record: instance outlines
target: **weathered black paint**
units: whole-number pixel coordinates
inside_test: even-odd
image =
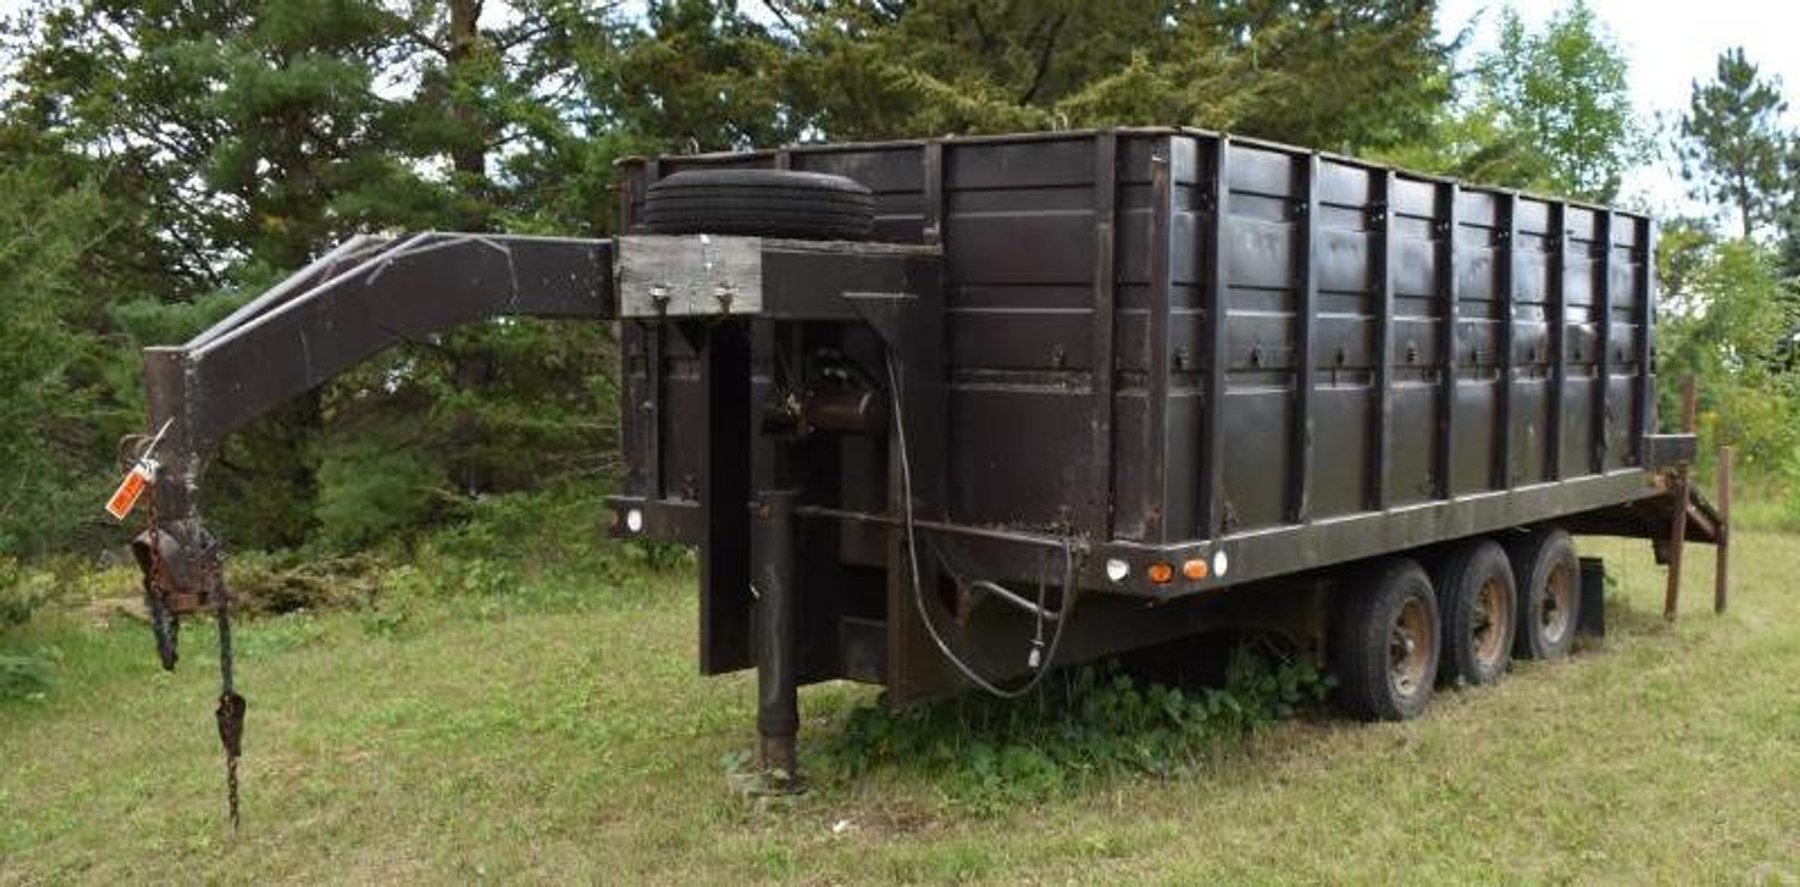
[[[463,324],[502,315],[594,320],[617,316],[611,284],[612,244],[607,240],[497,235],[426,233],[402,237],[358,236],[336,248],[181,346],[145,349],[145,388],[151,429],[169,426],[160,454],[165,456],[155,491],[158,527],[174,536],[183,555],[172,558],[171,569],[195,577],[209,569],[191,558],[216,559],[206,545],[198,509],[198,487],[206,461],[232,431],[397,343],[426,338]]]
[[[731,321],[703,329],[699,369],[702,392],[701,435],[697,442],[705,451],[699,479],[703,527],[702,547],[709,555],[700,561],[700,666],[703,674],[719,674],[743,668],[751,664],[750,628],[751,594],[749,525],[745,517],[752,492],[750,484],[751,458],[747,443],[751,436],[751,353],[744,321]]]
[[[913,593],[973,665],[997,677],[1022,670],[1017,610],[980,608],[957,576],[1030,584],[1062,573],[1054,558],[1077,551],[1084,599],[1070,620],[1070,657],[1126,649],[1193,628],[1210,590],[1309,583],[1345,562],[1546,520],[1608,532],[1637,532],[1661,519],[1648,469],[1691,449],[1691,440],[1653,436],[1654,229],[1641,216],[1455,183],[1295,148],[1180,129],[1126,130],[799,147],[773,152],[664,158],[625,165],[620,205],[628,226],[657,177],[696,166],[760,166],[847,174],[877,195],[876,244],[760,240],[698,245],[704,275],[713,247],[758,268],[755,296],[712,316],[704,300],[635,300],[622,321],[624,480],[618,531],[702,544],[701,668],[715,674],[756,661],[750,502],[792,489],[788,579],[793,654],[770,666],[776,685],[844,676],[885,682],[901,700],[955,685],[923,631]],[[174,420],[161,520],[183,540],[200,534],[191,494],[204,454],[241,423],[395,342],[503,313],[605,321],[622,315],[612,269],[621,250],[684,250],[684,242],[422,235],[354,240],[186,345],[146,356],[151,415]],[[1144,578],[1150,564],[1206,559],[1208,576],[1155,585]],[[901,517],[910,505],[927,553],[913,577]],[[901,484],[901,425],[913,484]]]
[[[756,592],[756,645],[758,696],[758,725],[763,765],[793,775],[796,771],[796,740],[799,724],[797,690],[799,675],[800,639],[796,557],[797,535],[794,510],[799,494],[795,489],[759,491],[752,509],[750,542],[753,586]]]
[[[1295,148],[1189,130],[1128,129],[792,148],[778,152],[672,157],[625,166],[630,196],[661,175],[698,166],[770,166],[850,175],[877,194],[877,240],[941,246],[941,260],[907,279],[917,299],[856,356],[872,376],[889,352],[906,368],[916,513],[927,522],[1080,540],[1084,587],[1153,601],[1279,577],[1508,527],[1561,519],[1623,532],[1641,515],[1623,506],[1658,494],[1650,482],[1654,278],[1651,223],[1643,216],[1451,182]],[[848,596],[885,596],[880,610],[845,611],[839,627],[846,673],[878,670],[902,699],[947,685],[911,611],[911,575],[902,569],[895,440],[847,434],[823,445],[838,457],[833,477],[814,477],[802,493],[803,522],[842,527],[834,550],[801,553],[841,565]],[[673,346],[649,366],[648,342],[667,333],[627,327],[627,399],[663,404],[661,441],[700,425],[694,354]],[[694,542],[682,495],[659,495],[654,479],[694,474],[698,450],[627,448],[628,486],[614,506],[646,508],[648,526]],[[929,562],[919,579],[970,658],[999,675],[1019,671],[986,615],[961,611]],[[1030,583],[1041,571],[1042,549],[969,534],[920,531],[954,543],[991,578]],[[1107,652],[1147,641],[1133,621],[1077,618],[1072,649]],[[1149,563],[1213,557],[1223,551],[1227,574],[1155,587],[1142,578]],[[778,276],[827,303],[854,281],[818,285],[824,259],[806,259]],[[753,401],[769,397],[771,355],[755,336]],[[1115,556],[1132,567],[1126,581],[1109,580],[1102,564]],[[876,619],[886,619],[885,649],[870,648]],[[758,462],[749,484],[763,489],[767,468]]]
[[[1642,218],[1407,175],[1341,158],[1191,132],[1126,130],[1101,133],[792,148],[785,154],[791,167],[853,175],[877,191],[881,237],[922,244],[936,228],[945,250],[948,417],[957,444],[949,468],[951,517],[972,522],[1067,528],[1102,537],[1171,542],[1360,512],[1371,505],[1425,501],[1508,486],[1517,461],[1550,467],[1535,476],[1581,476],[1639,461],[1637,435],[1653,424],[1639,357],[1605,347],[1622,325],[1641,343],[1643,296],[1612,306],[1615,277],[1641,294],[1649,284]],[[773,165],[774,153],[663,158],[662,172],[708,164]],[[1375,426],[1384,410],[1392,413],[1390,434],[1342,434],[1308,448],[1306,428]],[[670,355],[668,367],[634,366],[634,384],[679,374],[691,357]],[[1607,428],[1631,428],[1630,445],[1615,454]],[[680,475],[689,456],[665,454],[665,470]],[[1630,233],[1624,248],[1611,249],[1613,228]],[[1110,510],[1092,504],[1103,478]],[[1015,430],[1029,429],[1034,445],[1018,447]],[[941,181],[942,194],[926,193],[927,175]],[[635,166],[627,177],[640,182],[650,167]]]

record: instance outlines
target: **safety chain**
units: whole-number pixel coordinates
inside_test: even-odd
[[[240,803],[238,767],[247,701],[234,690],[234,658],[230,609],[230,596],[221,576],[221,558],[208,556],[205,583],[214,599],[219,641],[221,690],[215,716],[222,745],[226,755],[226,770],[229,817],[234,831],[240,826]]]
[[[150,567],[143,579],[145,602],[161,665],[167,671],[173,671],[179,658],[180,617],[169,608],[167,588],[175,583],[162,557],[162,534],[157,521],[155,488],[153,484],[146,492],[148,521],[147,536]]]
[[[219,638],[221,692],[214,717],[225,754],[228,813],[234,833],[240,826],[240,793],[238,771],[247,701],[234,690],[234,654],[231,619],[231,597],[222,577],[222,562],[217,541],[196,526],[198,548],[193,554],[204,565],[199,598],[213,602]],[[153,482],[146,491],[148,525],[145,535],[149,552],[144,587],[146,605],[162,668],[172,671],[179,658],[180,613],[171,604],[171,598],[182,593],[177,575],[163,559],[162,532],[158,519],[156,486]]]

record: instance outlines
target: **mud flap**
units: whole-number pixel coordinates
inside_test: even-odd
[[[1595,557],[1580,557],[1579,593],[1581,597],[1578,613],[1577,632],[1579,636],[1603,638],[1606,632],[1605,605],[1606,587],[1605,565],[1603,559]]]

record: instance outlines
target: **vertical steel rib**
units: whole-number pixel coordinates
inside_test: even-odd
[[[1376,329],[1376,351],[1371,360],[1372,378],[1371,442],[1369,447],[1368,508],[1375,511],[1386,510],[1391,466],[1392,376],[1391,368],[1394,346],[1393,315],[1395,306],[1394,273],[1395,237],[1392,205],[1396,176],[1392,169],[1378,171],[1379,193],[1371,207],[1378,245],[1373,321]]]
[[[1596,326],[1596,350],[1594,358],[1595,391],[1592,403],[1591,432],[1592,436],[1590,472],[1597,474],[1605,472],[1609,446],[1608,433],[1612,411],[1609,406],[1612,357],[1612,283],[1614,214],[1609,210],[1599,213],[1599,231],[1596,236],[1598,257],[1591,270],[1595,303],[1592,310]]]
[[[1496,235],[1499,241],[1496,259],[1498,278],[1494,284],[1494,294],[1498,302],[1498,379],[1495,392],[1497,408],[1491,486],[1495,489],[1506,489],[1512,485],[1512,464],[1514,409],[1515,326],[1517,319],[1517,289],[1516,244],[1518,237],[1517,209],[1518,197],[1514,192],[1498,196]]]
[[[630,404],[628,408],[639,411],[638,419],[644,423],[644,435],[651,494],[657,498],[666,497],[667,489],[662,449],[661,416],[665,396],[663,354],[665,323],[639,323],[639,330],[644,339],[646,367],[645,402],[641,404]],[[653,158],[645,164],[645,188],[661,178],[662,163]]]
[[[1170,340],[1172,305],[1173,207],[1172,168],[1172,136],[1158,138],[1152,159],[1151,180],[1152,205],[1150,234],[1151,244],[1149,337],[1149,423],[1154,432],[1148,475],[1155,505],[1149,528],[1152,538],[1162,542],[1170,539],[1169,504],[1177,493],[1168,487],[1171,430],[1167,419],[1172,367]]]
[[[1548,349],[1552,360],[1552,378],[1548,400],[1546,471],[1547,479],[1560,480],[1563,476],[1562,458],[1564,425],[1563,412],[1567,374],[1566,326],[1567,322],[1566,287],[1566,255],[1569,242],[1565,204],[1558,202],[1549,206],[1547,246],[1551,252],[1547,255],[1549,299]]]
[[[921,234],[921,242],[928,244],[938,244],[943,242],[944,206],[944,146],[941,141],[933,140],[925,144],[923,150],[923,214]]]
[[[1210,189],[1205,268],[1206,282],[1204,297],[1207,343],[1207,372],[1205,380],[1204,419],[1204,463],[1203,516],[1207,538],[1216,540],[1223,534],[1225,521],[1224,482],[1224,425],[1228,366],[1229,285],[1226,265],[1230,184],[1230,139],[1220,135],[1215,139],[1206,186]]]
[[[1116,292],[1115,267],[1116,234],[1117,132],[1108,129],[1095,135],[1094,206],[1095,263],[1093,273],[1091,375],[1091,452],[1088,526],[1104,538],[1112,538],[1112,432],[1114,405],[1114,368]]]
[[[1460,187],[1453,182],[1440,186],[1440,199],[1443,204],[1439,261],[1439,288],[1441,301],[1439,324],[1439,405],[1436,438],[1436,497],[1450,499],[1454,491],[1455,433],[1460,347],[1460,281],[1457,242],[1460,225]]]
[[[1315,409],[1318,290],[1319,214],[1318,210],[1320,158],[1315,153],[1303,156],[1299,168],[1301,181],[1291,205],[1299,215],[1296,226],[1299,242],[1294,312],[1296,345],[1293,360],[1294,389],[1289,438],[1287,520],[1298,524],[1309,519],[1312,486]]]
[[[1634,259],[1640,266],[1637,293],[1637,324],[1635,348],[1636,371],[1635,376],[1633,454],[1637,465],[1646,465],[1646,436],[1655,433],[1654,344],[1654,305],[1656,297],[1655,266],[1657,227],[1654,221],[1646,218],[1639,221],[1638,252]]]

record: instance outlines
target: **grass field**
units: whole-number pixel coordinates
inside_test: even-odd
[[[576,880],[609,883],[730,883],[746,881],[1415,881],[1777,882],[1800,880],[1800,589],[1800,537],[1743,533],[1734,552],[1737,581],[1730,615],[1710,614],[1710,555],[1692,556],[1685,613],[1674,629],[1659,619],[1662,579],[1644,544],[1582,539],[1583,552],[1605,555],[1618,581],[1606,643],[1564,664],[1520,667],[1496,688],[1443,694],[1420,722],[1366,727],[1316,715],[1279,723],[1224,748],[1196,773],[1176,778],[1110,777],[997,811],[962,804],[939,772],[888,766],[859,779],[825,776],[792,803],[755,804],[728,789],[724,760],[753,743],[753,679],[696,677],[692,579],[677,571],[636,592],[570,588],[582,606],[430,606],[396,629],[354,612],[256,621],[242,630],[241,683],[251,702],[246,741],[244,831],[234,838],[222,818],[222,772],[211,715],[215,663],[204,627],[191,629],[181,672],[159,674],[143,627],[73,614],[39,620],[14,642],[56,650],[56,685],[42,700],[0,704],[0,882]],[[838,684],[804,691],[803,747],[816,754],[873,691]]]

